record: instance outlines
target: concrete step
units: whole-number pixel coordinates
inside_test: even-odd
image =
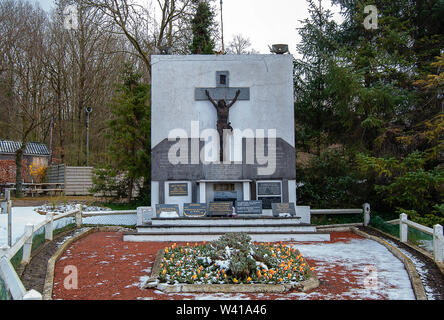
[[[123,240],[130,242],[191,242],[212,241],[217,239],[226,232],[191,232],[149,233],[127,232],[123,234]],[[330,241],[330,234],[322,232],[281,232],[269,231],[271,232],[264,231],[260,232],[256,231],[257,232],[248,232],[253,241],[310,241]]]
[[[211,232],[225,233],[232,232],[259,232],[263,231],[272,232],[316,232],[316,227],[311,225],[301,224],[255,224],[257,225],[249,224],[235,224],[215,225],[198,223],[200,224],[195,224],[179,225],[175,224],[169,225],[156,225],[137,227],[137,232],[142,233],[152,233],[191,232],[198,232],[202,233]]]
[[[270,217],[254,216],[256,217],[247,217],[225,218],[183,218],[185,217],[177,218],[154,218],[150,221],[152,226],[169,225],[178,225],[182,226],[187,225],[216,225],[220,226],[225,225],[273,225],[282,225],[286,224],[291,225],[297,224],[306,225],[308,224],[302,224],[299,217],[284,218]]]

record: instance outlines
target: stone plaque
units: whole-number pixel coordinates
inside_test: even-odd
[[[209,216],[231,216],[233,212],[232,207],[233,206],[232,202],[228,202],[222,201],[220,202],[211,202],[209,203],[208,212]]]
[[[280,196],[276,197],[260,197],[259,195],[258,200],[262,200],[263,205],[263,209],[272,209],[272,203],[280,203],[282,202],[282,198]]]
[[[214,198],[221,201],[226,200],[233,200],[231,199],[237,200],[238,198],[238,192],[236,191],[217,191],[215,192],[214,193]]]
[[[188,196],[188,184],[186,183],[169,183],[169,196]]]
[[[179,208],[178,204],[156,204],[156,216],[159,217],[160,213],[163,212],[176,212],[178,216],[179,214]]]
[[[203,217],[207,215],[208,205],[205,203],[185,203],[184,206],[184,216],[189,217]]]
[[[292,216],[296,216],[294,203],[272,203],[272,210],[273,216],[277,217],[281,214],[287,213],[291,215]]]
[[[257,185],[257,192],[258,196],[263,195],[274,195],[278,196],[281,195],[281,183],[279,182],[258,182]]]
[[[251,200],[247,201],[237,201],[236,204],[236,213],[239,214],[262,214],[262,201],[260,200]]]

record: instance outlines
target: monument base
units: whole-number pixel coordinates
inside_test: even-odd
[[[259,216],[241,217],[237,216],[236,218],[169,218],[165,219],[159,218],[153,218],[150,224],[145,224],[137,227],[137,231],[124,233],[123,238],[124,241],[138,242],[177,241],[175,242],[204,241],[212,241],[218,239],[221,235],[232,232],[246,232],[251,236],[253,241],[318,241],[330,241],[330,233],[317,232],[316,227],[310,224],[301,223],[301,217],[292,217],[284,218],[268,216],[270,217]]]

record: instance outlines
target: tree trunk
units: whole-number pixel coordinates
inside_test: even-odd
[[[23,142],[20,148],[16,152],[16,188],[15,195],[18,199],[22,197],[22,178],[23,180],[22,173],[22,165],[23,155],[26,144],[27,143]]]
[[[134,185],[134,178],[131,178],[129,182],[128,191],[128,202],[131,202],[132,197],[132,193]]]

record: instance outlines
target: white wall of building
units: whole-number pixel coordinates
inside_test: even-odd
[[[250,87],[250,101],[238,101],[230,110],[230,121],[233,128],[242,130],[249,129],[276,129],[278,136],[294,147],[294,125],[293,68],[291,55],[189,55],[185,56],[169,55],[162,55],[152,56],[152,131],[151,140],[153,148],[168,136],[171,130],[182,128],[191,137],[191,121],[199,121],[199,126],[201,131],[207,128],[215,129],[217,117],[215,107],[208,101],[196,101],[194,96],[195,88],[216,87],[216,71],[229,71],[229,87]]]

